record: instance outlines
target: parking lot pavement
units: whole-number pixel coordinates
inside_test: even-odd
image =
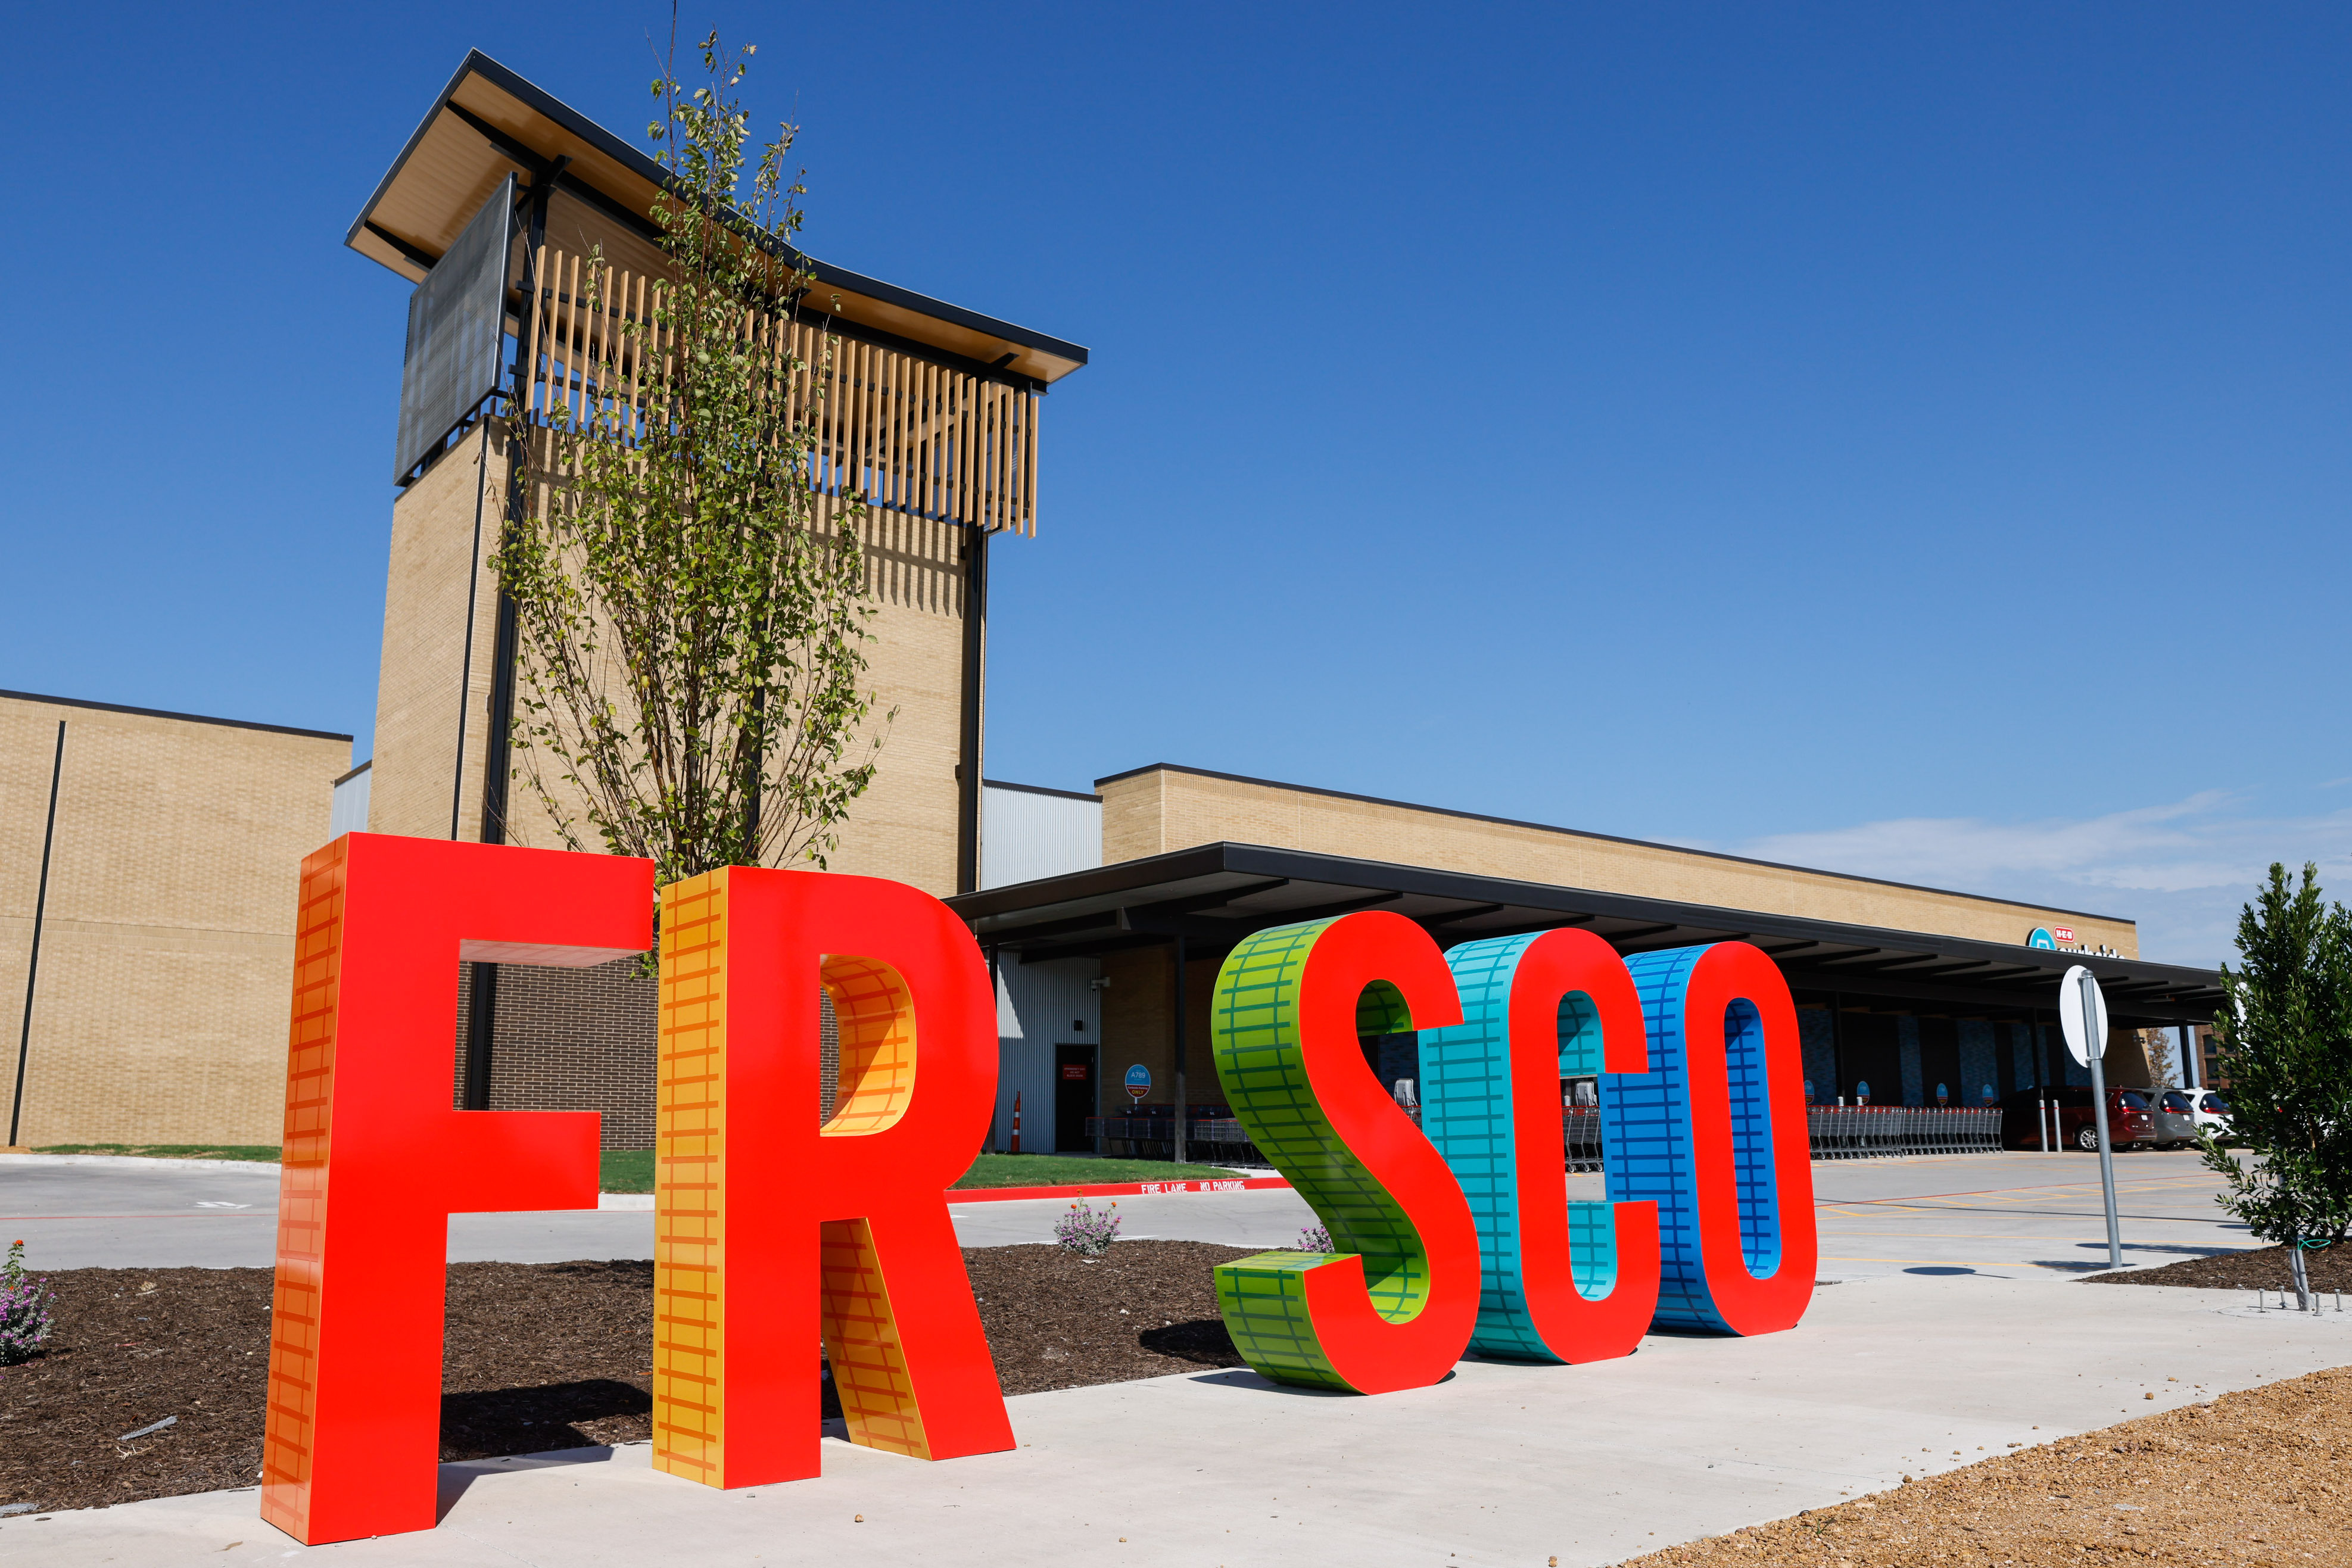
[[[274,1165],[234,1168],[225,1162],[66,1160],[42,1156],[0,1155],[0,1228],[25,1240],[26,1267],[38,1271],[91,1267],[268,1267],[274,1258],[278,1174]]]
[[[876,1561],[1055,1568],[1360,1565],[1597,1564],[1948,1471],[1981,1458],[2352,1359],[2352,1318],[2229,1315],[2226,1291],[2094,1289],[2056,1281],[1894,1275],[1823,1288],[1796,1330],[1747,1339],[1652,1335],[1634,1356],[1574,1367],[1465,1361],[1441,1385],[1369,1398],[1276,1388],[1245,1371],[1210,1372],[1018,1396],[1008,1400],[1016,1449],[935,1464],[825,1440],[821,1478],[721,1493],[652,1469],[645,1445],[441,1467],[446,1516],[436,1531],[320,1548],[335,1563],[637,1568],[640,1563]],[[258,1521],[255,1492],[244,1490],[0,1521],[0,1568],[158,1568],[190,1563],[268,1563],[312,1555]]]
[[[224,1162],[64,1160],[40,1156],[0,1155],[0,1240],[25,1238],[27,1267],[40,1271],[92,1267],[269,1267],[274,1263],[278,1174],[274,1165],[237,1168]],[[451,1218],[448,1260],[551,1262],[583,1259],[651,1258],[655,1218],[650,1211],[553,1211],[532,1213],[457,1215]]]
[[[1905,1272],[2054,1279],[2105,1268],[2104,1226],[2095,1159],[2086,1155],[1997,1154],[1814,1164],[1822,1279],[1850,1280]],[[0,1228],[25,1237],[33,1267],[268,1266],[274,1255],[275,1169],[203,1169],[0,1156]],[[2257,1245],[2212,1204],[2220,1181],[2190,1154],[2138,1153],[2116,1157],[2126,1260],[2144,1265]],[[650,1258],[654,1216],[642,1211],[459,1215],[450,1221],[450,1260],[558,1261],[582,1258]],[[1287,1247],[1314,1216],[1296,1193],[1283,1188],[1119,1198],[1124,1235],[1262,1248]],[[1049,1241],[1066,1197],[959,1202],[950,1208],[961,1243],[973,1247]],[[1599,1199],[1601,1177],[1569,1177],[1571,1197]]]
[[[2106,1270],[2104,1210],[2096,1158],[2089,1154],[2006,1154],[1820,1163],[1813,1166],[1821,1256],[1819,1278],[1850,1280],[1885,1274],[1983,1274],[2011,1278],[2053,1278]],[[2194,1152],[2117,1154],[2115,1164],[2124,1259],[2128,1266],[2150,1265],[2261,1246],[2213,1201],[2222,1184]]]

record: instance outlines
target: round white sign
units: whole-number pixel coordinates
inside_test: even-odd
[[[2103,1058],[2109,1030],[2108,1015],[2103,994],[2094,976],[2085,967],[2076,966],[2069,967],[2061,981],[2058,1009],[2061,1026],[2068,1050],[2079,1064],[2087,1067],[2095,1055]],[[2085,987],[2091,1005],[2093,1030],[2085,1031],[2084,1005]]]

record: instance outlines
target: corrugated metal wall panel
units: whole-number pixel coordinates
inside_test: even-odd
[[[982,791],[981,888],[1003,886],[1096,867],[1102,863],[1102,806],[1099,801],[987,786]]]

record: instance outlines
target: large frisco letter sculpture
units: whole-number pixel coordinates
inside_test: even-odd
[[[1651,1323],[1746,1335],[1793,1327],[1811,1300],[1816,1252],[1800,1045],[1792,1002],[1777,966],[1752,946],[1730,942],[1640,955],[1629,965],[1596,936],[1572,930],[1471,942],[1443,955],[1423,928],[1394,914],[1365,912],[1254,934],[1222,966],[1210,1019],[1221,1083],[1250,1137],[1312,1205],[1334,1242],[1332,1253],[1268,1252],[1216,1268],[1220,1306],[1237,1351],[1264,1376],[1296,1385],[1374,1393],[1436,1383],[1465,1350],[1540,1362],[1580,1363],[1629,1354]],[[1565,1201],[1559,1078],[1601,1068],[1607,1204]],[[1360,1041],[1420,1030],[1426,1137],[1381,1090]]]
[[[976,945],[940,901],[898,883],[814,873],[732,868],[663,890],[656,1200],[655,1466],[720,1488],[775,1482],[818,1473],[821,1338],[854,1441],[930,1459],[1012,1448],[1011,1429],[943,1197],[983,1137],[996,1079],[992,999]],[[264,1518],[309,1544],[432,1528],[435,1519],[447,1215],[460,1212],[596,1207],[599,1118],[593,1113],[453,1111],[451,1058],[458,960],[586,966],[642,951],[650,941],[654,866],[647,861],[352,833],[303,863],[261,1508]],[[833,998],[842,1041],[839,1103],[819,1125],[819,987]]]
[[[1744,1335],[1793,1327],[1810,1301],[1816,1247],[1795,1011],[1776,966],[1735,942],[1620,957],[1596,936],[1570,929],[1470,942],[1447,951],[1401,915],[1368,911],[1259,932],[1235,946],[1219,973],[1212,1021],[1219,1075],[1237,1117],[1328,1228],[1335,1251],[1261,1253],[1215,1269],[1220,1305],[1236,1347],[1256,1371],[1278,1382],[1370,1395],[1436,1384],[1466,1349],[1532,1364],[1576,1364],[1628,1354],[1652,1325]],[[943,1196],[985,1134],[997,1078],[993,996],[976,942],[940,900],[894,882],[808,872],[725,868],[661,890],[653,1464],[715,1489],[776,1483],[819,1473],[820,1343],[853,1441],[929,1460],[1006,1450],[1014,1441]],[[599,1138],[594,1113],[453,1110],[451,1071],[458,962],[588,966],[642,952],[652,940],[653,865],[648,861],[352,833],[303,862],[260,1511],[309,1544],[428,1529],[435,1521],[446,1222],[452,1213],[595,1207]],[[1560,1078],[1600,1075],[1607,1202],[1569,1203],[1564,1193]],[[1417,1033],[1424,1089],[1421,1126],[1381,1089],[1363,1042]],[[820,1124],[819,993],[830,999],[841,1040],[837,1103]]]

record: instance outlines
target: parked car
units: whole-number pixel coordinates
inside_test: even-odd
[[[2193,1103],[2193,1114],[2200,1134],[2219,1139],[2227,1137],[2231,1132],[2230,1107],[2226,1094],[2219,1091],[2207,1089],[2189,1092]]]
[[[2194,1110],[2194,1095],[2179,1088],[2148,1091],[2156,1133],[2156,1145],[2160,1148],[2185,1148],[2196,1144],[2200,1134]]]
[[[2056,1125],[2053,1148],[2097,1149],[2097,1131],[2092,1116],[2092,1092],[2083,1087],[2054,1087],[2039,1091],[2021,1091],[2003,1099],[2003,1147],[2017,1150],[2036,1150],[2042,1146],[2037,1123],[2049,1113],[2037,1110],[2042,1099],[2056,1102]],[[2157,1127],[2147,1099],[2139,1090],[2110,1089],[2107,1098],[2108,1136],[2115,1148],[2148,1146],[2157,1141]]]

